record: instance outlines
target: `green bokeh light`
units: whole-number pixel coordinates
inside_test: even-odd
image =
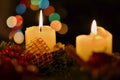
[[[49,21],[51,22],[55,20],[60,20],[60,15],[57,13],[52,13],[49,17]]]
[[[42,0],[31,0],[31,4],[34,5],[39,5],[40,4]]]

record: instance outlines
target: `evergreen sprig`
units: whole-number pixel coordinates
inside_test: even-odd
[[[11,41],[7,42],[8,41],[1,41],[0,44],[0,51],[6,48],[6,46],[10,45],[13,46],[15,45],[15,43]]]
[[[75,71],[79,71],[79,67],[76,63],[70,56],[66,51],[61,49],[62,50],[59,50],[53,53],[53,57],[54,59],[53,63],[50,64],[45,66],[39,70],[39,71],[41,75],[46,77],[47,76],[51,76],[55,78],[55,75],[57,79],[55,80],[58,80],[58,77],[59,79],[61,75],[64,80],[66,78],[67,80],[69,76],[69,80],[70,78],[73,74]]]

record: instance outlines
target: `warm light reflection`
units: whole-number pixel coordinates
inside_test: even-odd
[[[91,28],[91,33],[97,34],[97,25],[95,20],[93,20]]]
[[[43,26],[43,19],[42,10],[40,10],[39,22],[39,28],[41,31],[41,27]]]

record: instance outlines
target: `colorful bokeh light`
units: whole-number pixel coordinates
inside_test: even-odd
[[[16,32],[17,31],[11,31],[9,34],[9,40],[12,40]]]
[[[24,4],[20,4],[16,6],[16,13],[19,14],[23,14],[26,10],[26,5]]]
[[[62,22],[62,26],[61,30],[58,31],[58,33],[62,35],[67,33],[68,32],[68,28],[67,24],[63,23]]]
[[[33,11],[36,11],[40,9],[38,5],[35,5],[31,4],[30,7]]]
[[[19,44],[23,43],[24,39],[24,33],[23,35],[22,31],[17,31],[14,36],[15,37],[13,37],[15,42],[18,44]]]
[[[52,21],[50,25],[52,29],[56,30],[54,31],[59,31],[61,29],[62,25],[60,21],[56,20],[55,20],[53,21]]]
[[[23,17],[21,15],[17,15],[15,16],[17,20],[17,24],[16,25],[17,27],[22,25],[23,21]]]
[[[67,16],[67,12],[66,9],[62,8],[60,8],[56,10],[58,14],[59,13],[61,17],[61,18],[65,18]]]
[[[40,4],[39,5],[40,8],[42,9],[46,9],[49,5],[50,4],[49,0],[42,0]]]
[[[43,10],[43,14],[46,16],[48,16],[53,13],[55,12],[55,8],[52,6],[48,6],[47,8]]]
[[[22,29],[22,25],[20,26],[16,26],[10,30],[14,31],[21,30]]]
[[[17,20],[15,16],[10,16],[7,20],[6,22],[8,27],[11,28],[15,27],[17,23]]]
[[[52,13],[49,17],[49,21],[51,22],[55,20],[60,20],[60,15],[57,13]]]
[[[42,0],[31,0],[31,4],[34,5],[39,5],[40,4]]]
[[[28,9],[30,6],[30,0],[21,0],[20,2],[21,4],[25,4]]]

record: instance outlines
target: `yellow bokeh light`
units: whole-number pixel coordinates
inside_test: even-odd
[[[60,34],[66,34],[68,32],[68,28],[67,24],[63,23],[62,22],[62,27],[60,31],[57,32]]]
[[[52,21],[50,25],[52,29],[56,30],[54,31],[59,31],[61,29],[62,25],[60,21],[56,20],[55,20],[53,21]]]
[[[31,4],[30,7],[32,10],[36,11],[40,9],[38,5],[35,5]]]

